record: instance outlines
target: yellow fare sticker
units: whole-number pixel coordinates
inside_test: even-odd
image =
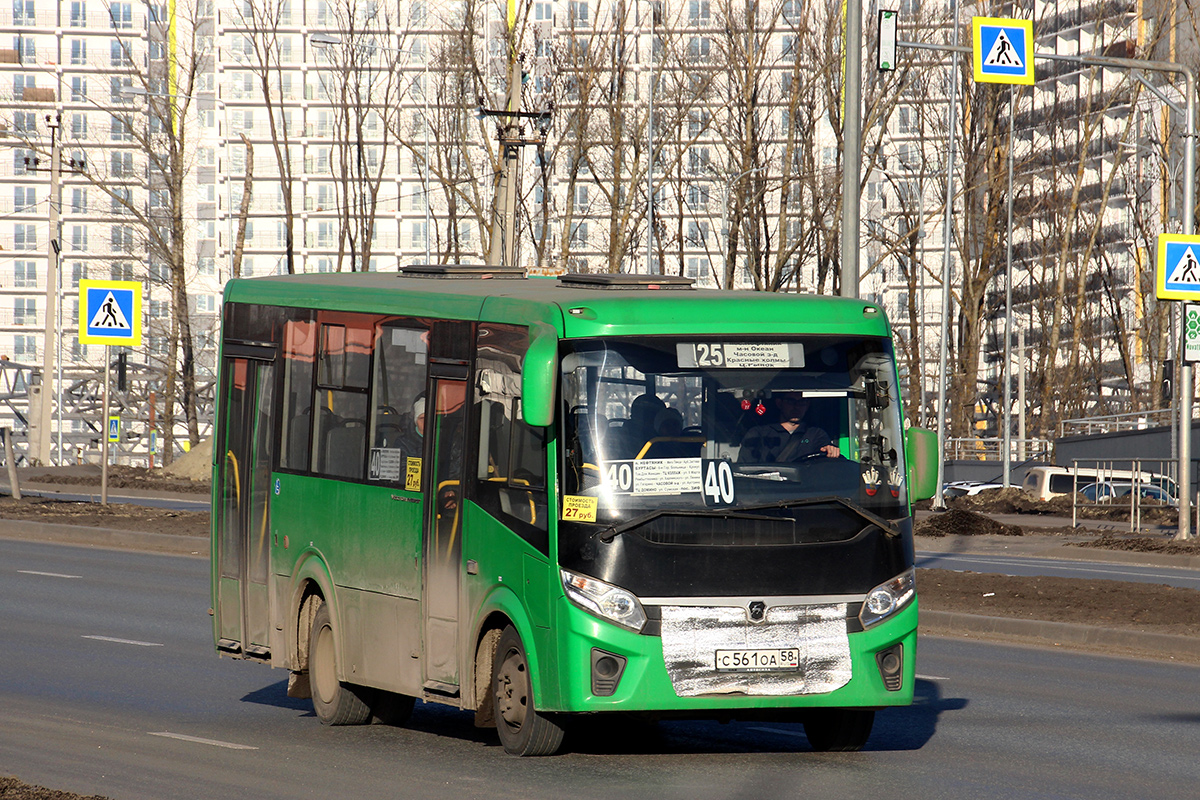
[[[405,480],[405,489],[411,491],[420,491],[421,487],[422,458],[407,457]]]
[[[568,495],[563,498],[562,520],[589,522],[595,522],[597,518],[598,501],[597,497],[573,496]]]

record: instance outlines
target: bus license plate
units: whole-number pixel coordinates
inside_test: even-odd
[[[794,648],[772,649],[717,650],[715,656],[715,667],[717,671],[786,671],[799,669],[799,650]]]

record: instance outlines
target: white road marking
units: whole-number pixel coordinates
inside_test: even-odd
[[[118,638],[96,635],[85,635],[81,638],[124,644],[146,647],[159,647],[164,645],[159,643],[141,641]]]
[[[804,737],[804,734],[800,732],[761,727],[751,727],[750,730],[762,732],[771,733],[787,736],[798,737]]]
[[[913,677],[920,680],[939,681],[944,681],[949,680],[949,678],[938,676],[917,674]]]
[[[169,732],[150,732],[149,735],[208,745],[212,746],[238,750],[255,750],[259,749],[258,747],[233,743]]]
[[[16,571],[21,574],[69,579],[79,579],[83,576],[29,570],[20,570]]]

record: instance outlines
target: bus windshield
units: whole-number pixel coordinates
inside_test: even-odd
[[[654,512],[786,508],[837,497],[886,520],[907,515],[903,433],[892,346],[885,337],[805,336],[675,338],[671,337],[617,338],[566,341],[562,361],[565,422],[563,519],[613,525]]]

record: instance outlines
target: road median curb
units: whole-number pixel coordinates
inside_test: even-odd
[[[207,537],[189,536],[74,525],[59,523],[47,523],[22,520],[0,519],[0,538],[17,540],[79,545],[111,549],[134,550],[167,554],[209,557],[210,543]]]
[[[922,632],[930,634],[973,635],[995,635],[1030,639],[1046,643],[1118,651],[1135,651],[1154,654],[1163,658],[1200,659],[1200,638],[1194,637],[1110,628],[1082,624],[999,617],[952,612],[933,611],[922,609],[920,613],[920,627]]]

